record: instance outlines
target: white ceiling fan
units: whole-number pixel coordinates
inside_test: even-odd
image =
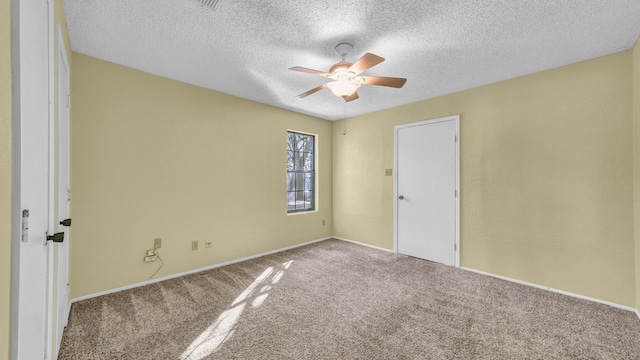
[[[329,88],[335,95],[341,97],[347,102],[358,99],[357,89],[362,85],[374,85],[401,88],[405,83],[407,79],[403,78],[384,77],[374,76],[360,76],[360,74],[385,60],[384,58],[370,53],[366,53],[354,63],[346,62],[345,57],[354,47],[348,43],[341,43],[335,46],[335,51],[342,57],[342,61],[335,64],[330,68],[328,72],[324,72],[298,66],[289,68],[289,70],[297,71],[325,77],[335,80],[324,84],[298,95],[297,98],[303,98],[325,88]]]

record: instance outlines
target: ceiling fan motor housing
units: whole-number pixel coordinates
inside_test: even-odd
[[[352,65],[352,63],[346,62],[342,61],[344,62],[341,62],[337,63],[330,68],[329,73],[333,75],[340,71],[347,71]]]

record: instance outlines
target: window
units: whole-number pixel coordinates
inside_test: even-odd
[[[315,210],[315,136],[313,135],[287,131],[287,211],[290,213]]]

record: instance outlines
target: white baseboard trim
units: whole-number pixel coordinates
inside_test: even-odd
[[[396,253],[396,251],[336,236],[331,236],[269,251],[245,257],[224,262],[171,275],[104,291],[75,298],[71,300],[67,314],[70,314],[71,304],[77,302],[84,300],[151,284],[183,276],[233,264],[276,253],[304,246],[331,239],[335,239],[391,253]],[[498,275],[478,270],[464,267],[459,267],[464,270],[516,283],[557,293],[564,295],[602,304],[633,312],[640,318],[640,310],[627,306],[622,305],[561,290]]]
[[[395,253],[395,251],[393,250],[388,249],[360,242],[343,238],[334,236],[332,238],[343,241],[353,243],[358,245],[367,247],[383,251],[388,252]]]
[[[500,279],[532,287],[549,291],[576,298],[606,305],[624,310],[639,313],[635,308],[607,301],[578,294],[573,293],[528,282],[494,274],[474,269],[464,267],[460,267],[461,269],[472,272],[487,276],[489,276]],[[640,314],[637,315],[640,317]]]
[[[256,258],[296,248],[323,241],[333,238],[334,237],[326,237],[290,246],[269,251],[241,258],[223,262],[208,266],[187,271],[166,276],[133,284],[100,292],[71,299],[71,303],[77,302],[100,296],[118,292],[151,284],[183,276],[208,270],[245,261]]]

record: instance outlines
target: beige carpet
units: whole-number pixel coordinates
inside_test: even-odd
[[[492,278],[454,268],[336,240],[329,240],[299,248],[232,265],[76,303],[72,307],[69,324],[64,335],[60,359],[640,359],[640,321],[634,313]]]

